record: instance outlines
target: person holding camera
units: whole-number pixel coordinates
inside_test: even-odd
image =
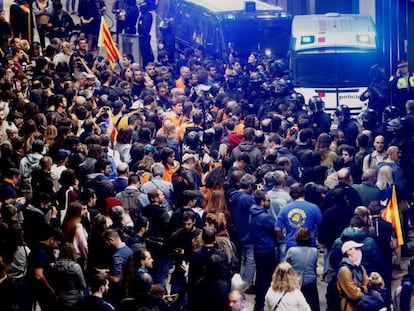
[[[94,58],[93,54],[89,52],[88,43],[87,39],[85,38],[80,38],[78,41],[77,49],[76,50],[72,55],[69,63],[71,72],[77,73],[78,72],[84,72],[88,70],[86,69],[92,68],[94,63]]]
[[[194,211],[188,210],[183,213],[182,218],[182,227],[173,233],[170,239],[170,244],[171,250],[170,255],[174,263],[174,270],[171,277],[171,294],[178,294],[178,299],[172,304],[171,309],[174,310],[181,310],[181,308],[187,304],[186,298],[188,290],[186,277],[188,274],[188,263],[193,252],[193,240],[201,234],[201,230],[195,226],[196,220],[196,215]]]
[[[49,38],[52,39],[56,37],[59,38],[68,38],[70,33],[75,27],[73,20],[69,14],[64,10],[62,8],[62,2],[53,2],[53,11],[51,15],[49,20],[48,27],[50,30]]]
[[[116,40],[118,43],[119,34],[125,33],[130,34],[136,34],[137,30],[136,28],[139,15],[139,10],[135,0],[116,0],[113,4],[112,8],[112,12],[116,18]]]

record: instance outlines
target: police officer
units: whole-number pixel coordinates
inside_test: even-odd
[[[399,109],[395,106],[387,106],[384,110],[382,114],[382,124],[380,128],[380,133],[384,136],[386,141],[389,143],[398,133],[400,126]]]
[[[373,65],[370,69],[371,82],[366,91],[361,94],[360,99],[362,101],[368,100],[368,108],[374,109],[376,111],[381,114],[385,107],[389,104],[390,98],[390,91],[389,84],[386,80],[386,78],[382,68],[378,65]]]
[[[346,105],[342,104],[337,107],[335,114],[338,119],[339,124],[338,127],[344,134],[344,144],[347,144],[351,146],[355,146],[356,144],[356,138],[359,133],[359,129],[358,125],[355,121],[351,119],[351,115],[350,108]]]
[[[383,134],[381,131],[381,116],[382,114],[377,112],[376,110],[371,108],[367,108],[366,110],[362,111],[359,117],[362,124],[363,129],[372,131],[372,137],[374,137],[378,135]]]
[[[138,22],[139,44],[143,64],[143,68],[149,63],[154,61],[154,57],[152,49],[150,44],[151,38],[150,32],[153,21],[152,15],[149,11],[148,3],[145,0],[139,3],[140,14]]]
[[[250,114],[254,114],[261,115],[261,111],[263,108],[264,101],[266,96],[265,96],[263,88],[261,87],[265,81],[265,78],[262,73],[258,72],[253,72],[250,76],[248,91],[248,105],[247,109]]]
[[[398,68],[396,74],[390,77],[390,85],[392,93],[392,101],[393,105],[397,107],[401,115],[404,114],[405,108],[405,103],[410,99],[414,99],[414,75],[409,70],[407,61],[400,61],[398,64]]]
[[[331,118],[329,114],[324,112],[324,103],[322,99],[318,96],[314,96],[309,99],[308,104],[308,109],[310,116],[310,125],[313,130],[313,134],[315,139],[322,133],[329,133],[331,126]]]
[[[291,112],[291,117],[293,118],[293,122],[294,124],[298,124],[298,120],[301,118],[305,118],[307,117],[307,113],[303,108],[305,104],[305,101],[303,96],[301,93],[293,92],[286,99],[288,105]]]

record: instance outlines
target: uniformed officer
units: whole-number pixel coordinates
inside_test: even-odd
[[[315,139],[322,133],[329,133],[331,126],[331,118],[329,114],[324,111],[324,103],[322,99],[318,96],[314,96],[309,99],[308,105],[308,109],[310,116],[310,123],[313,130],[313,136]]]
[[[407,61],[400,61],[398,64],[397,71],[395,75],[391,76],[390,81],[390,86],[392,93],[392,104],[398,108],[401,115],[403,115],[405,111],[405,103],[410,99],[414,99],[414,74],[409,71],[408,65]]]

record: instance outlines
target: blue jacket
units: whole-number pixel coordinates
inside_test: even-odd
[[[248,193],[239,190],[235,190],[230,192],[228,198],[229,206],[237,237],[242,244],[251,244],[249,225],[250,211],[250,207],[255,203],[253,197]]]
[[[268,210],[263,207],[253,204],[250,210],[251,217],[250,222],[250,231],[255,253],[266,253],[271,251],[275,249],[276,245],[275,221],[268,211]]]

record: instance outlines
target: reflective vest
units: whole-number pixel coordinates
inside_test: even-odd
[[[414,76],[409,76],[408,79],[404,77],[402,77],[398,78],[397,83],[397,89],[401,90],[402,89],[409,89],[414,88]]]

